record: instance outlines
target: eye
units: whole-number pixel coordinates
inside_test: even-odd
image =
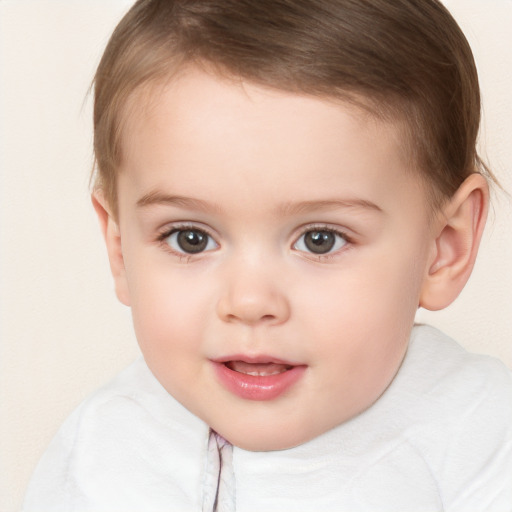
[[[212,250],[218,247],[218,245],[208,233],[200,229],[194,228],[183,228],[181,229],[174,229],[167,235],[163,239],[173,250],[179,253],[194,254]]]
[[[336,251],[340,249],[348,243],[348,241],[344,235],[333,230],[327,229],[314,229],[304,232],[294,245],[293,248],[302,251],[318,255],[322,255]]]

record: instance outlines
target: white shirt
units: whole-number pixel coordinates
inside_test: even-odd
[[[188,411],[164,390],[141,359],[128,368],[111,383],[80,405],[61,428],[37,468],[27,493],[24,512],[258,512],[512,512],[512,374],[502,363],[489,357],[470,354],[441,332],[426,326],[416,326],[413,330],[407,355],[395,379],[377,402],[362,414],[303,445],[288,450],[269,452],[250,452],[234,447],[211,432],[207,425]]]

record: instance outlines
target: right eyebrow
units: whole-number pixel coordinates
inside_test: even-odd
[[[209,213],[220,211],[220,207],[214,203],[210,203],[201,199],[190,198],[183,196],[166,194],[158,191],[153,191],[144,195],[139,199],[138,199],[136,204],[138,208],[144,208],[156,205],[162,205],[175,206],[187,209],[201,211]]]

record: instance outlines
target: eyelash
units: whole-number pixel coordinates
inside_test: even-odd
[[[308,258],[317,261],[323,261],[332,259],[339,256],[341,252],[345,252],[353,243],[353,239],[345,232],[327,225],[318,224],[314,224],[303,227],[300,234],[292,245],[294,248],[307,233],[315,232],[330,233],[340,238],[344,241],[344,245],[336,250],[325,253],[319,253],[315,254],[314,252],[304,251],[300,250],[300,252],[306,254]]]
[[[210,252],[210,250],[206,251],[201,251],[197,253],[193,253],[181,252],[174,249],[167,243],[167,239],[175,233],[187,231],[194,231],[204,233],[209,239],[214,241],[217,246],[219,245],[215,240],[214,236],[205,228],[201,226],[201,227],[191,224],[178,224],[166,228],[158,235],[157,240],[163,247],[167,251],[176,256],[182,261],[187,262],[192,258],[205,252]]]
[[[292,245],[293,248],[301,253],[307,254],[308,258],[319,261],[331,259],[339,255],[340,251],[345,251],[353,242],[351,238],[345,232],[326,225],[319,225],[315,224],[306,226],[302,228],[300,234],[295,240]],[[331,252],[323,253],[315,253],[294,248],[307,233],[315,232],[330,233],[340,238],[345,242],[343,246]],[[197,255],[212,251],[212,249],[200,251],[196,253],[181,252],[173,249],[166,240],[175,233],[186,231],[194,231],[203,233],[218,246],[219,246],[214,237],[207,229],[191,224],[179,224],[167,228],[158,235],[157,241],[163,245],[164,249],[186,262]]]

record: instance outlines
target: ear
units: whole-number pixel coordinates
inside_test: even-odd
[[[95,210],[99,220],[101,229],[105,240],[112,274],[114,279],[116,294],[121,303],[130,307],[129,292],[122,250],[121,236],[118,224],[113,216],[101,191],[94,191],[91,198]]]
[[[423,283],[419,306],[431,310],[443,309],[453,302],[462,290],[470,276],[475,262],[488,211],[489,193],[487,182],[483,176],[475,173],[469,176],[462,184],[454,195],[442,209],[438,218],[434,224],[435,228],[431,254],[429,262],[428,273]]]

